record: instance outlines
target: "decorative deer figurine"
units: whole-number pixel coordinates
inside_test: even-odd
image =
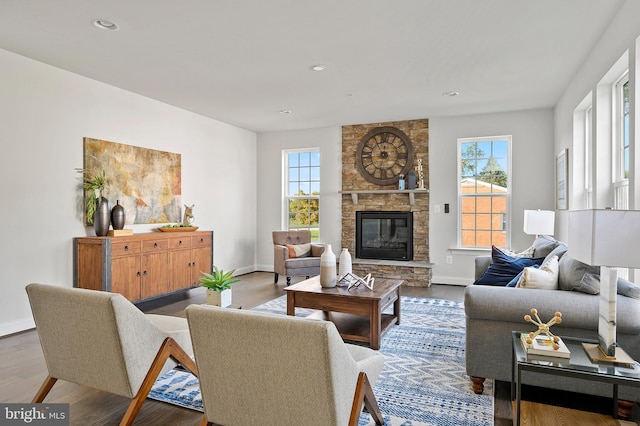
[[[190,206],[184,205],[185,209],[183,219],[183,225],[186,227],[191,227],[194,219],[193,212],[194,204]]]

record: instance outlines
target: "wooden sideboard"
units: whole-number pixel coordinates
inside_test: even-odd
[[[73,239],[74,287],[121,293],[132,302],[149,299],[170,293],[181,291],[200,285],[198,279],[202,272],[211,273],[213,262],[213,231],[196,231],[194,232],[152,232],[116,237],[78,237]]]

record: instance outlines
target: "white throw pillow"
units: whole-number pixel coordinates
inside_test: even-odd
[[[558,290],[558,277],[559,273],[558,256],[553,256],[546,260],[539,268],[529,267],[525,267],[516,287],[523,288]]]
[[[534,246],[532,246],[521,252],[517,253],[507,249],[502,249],[503,253],[507,254],[509,256],[516,258],[533,258],[535,249]]]

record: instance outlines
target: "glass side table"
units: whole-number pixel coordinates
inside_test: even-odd
[[[592,363],[581,343],[598,343],[593,340],[565,337],[561,337],[571,353],[570,359],[539,356],[527,356],[522,346],[520,339],[521,332],[513,331],[512,336],[511,400],[516,399],[516,425],[520,426],[521,380],[521,371],[530,371],[538,373],[570,377],[609,383],[613,385],[612,395],[613,399],[613,417],[617,419],[618,401],[618,385],[625,385],[640,388],[640,367],[637,362],[628,367],[619,366],[606,363]]]

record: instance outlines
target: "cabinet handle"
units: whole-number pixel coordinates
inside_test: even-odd
[[[192,262],[192,266],[196,267],[194,266],[196,266],[196,262],[194,262],[196,261]]]
[[[139,270],[136,275],[139,277],[141,276],[141,274]]]
[[[154,248],[157,248],[158,246],[158,244],[156,243],[154,243]]]
[[[183,244],[182,240],[179,240],[179,245],[182,245]]]
[[[124,248],[124,251],[128,251],[129,250],[129,246],[127,244]]]
[[[202,244],[204,242],[204,238],[201,238],[200,241]]]
[[[146,269],[143,273],[144,276],[147,276],[147,272]]]
[[[191,267],[192,264],[190,263],[188,263],[188,267]]]

